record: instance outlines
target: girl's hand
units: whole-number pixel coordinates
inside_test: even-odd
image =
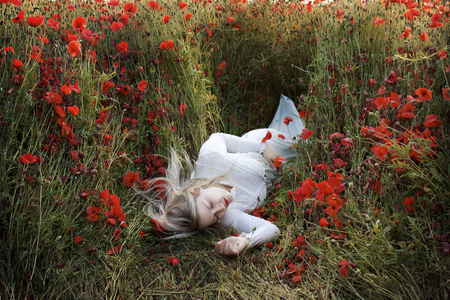
[[[267,145],[263,153],[262,154],[269,164],[270,167],[275,171],[281,172],[282,168],[281,164],[277,169],[274,164],[274,159],[278,157],[278,153],[276,152],[274,148],[269,145]]]
[[[246,238],[242,237],[230,237],[218,242],[215,246],[215,253],[219,255],[231,256],[235,256],[240,254],[241,253],[246,249],[250,242],[250,240]]]

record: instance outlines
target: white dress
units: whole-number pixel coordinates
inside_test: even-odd
[[[283,95],[281,95],[279,107],[269,128],[253,130],[240,137],[222,133],[214,133],[201,147],[198,158],[195,164],[195,170],[191,177],[196,178],[204,177],[209,178],[224,175],[227,179],[226,184],[233,186],[231,192],[234,198],[228,207],[224,216],[221,220],[221,225],[234,228],[242,233],[241,235],[250,239],[249,247],[265,244],[280,232],[277,226],[266,220],[250,215],[252,211],[263,206],[268,191],[279,174],[272,169],[262,155],[267,144],[272,146],[280,156],[286,158],[285,163],[295,160],[296,152],[288,147],[296,143],[296,136],[300,134],[304,126],[292,101]],[[265,142],[261,142],[269,130],[273,134],[271,138]],[[283,121],[289,115],[293,120],[289,125],[285,125]]]

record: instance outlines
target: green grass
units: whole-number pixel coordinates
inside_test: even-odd
[[[315,299],[446,299],[449,294],[449,132],[449,101],[445,99],[441,88],[449,88],[449,60],[441,51],[449,52],[448,1],[424,11],[422,2],[417,8],[421,14],[412,21],[405,18],[406,5],[392,2],[387,10],[378,0],[361,6],[355,1],[338,1],[328,6],[312,6],[264,1],[243,4],[219,1],[213,4],[187,1],[188,7],[182,11],[176,1],[158,1],[163,10],[154,11],[142,0],[121,30],[112,32],[109,25],[121,17],[124,2],[118,7],[75,1],[73,11],[47,0],[32,4],[24,2],[19,8],[10,3],[0,5],[4,20],[0,26],[0,273],[0,297],[7,299]],[[250,249],[235,259],[213,255],[217,237],[204,234],[165,243],[141,209],[146,204],[122,181],[126,173],[139,171],[142,180],[160,175],[170,148],[184,149],[194,160],[200,147],[211,133],[220,131],[239,135],[269,125],[282,93],[291,98],[301,113],[310,113],[305,126],[314,132],[308,143],[299,138],[299,158],[292,169],[285,169],[278,185],[259,214],[275,221],[283,234],[272,244]],[[329,206],[315,198],[317,190],[298,204],[292,195],[308,177],[316,183],[328,180],[328,172],[343,174],[339,228],[323,210]],[[406,120],[397,116],[400,107],[377,109],[373,104],[382,85],[386,88],[385,98],[395,91],[403,106],[419,87],[432,91],[432,100],[415,103],[414,117]],[[76,17],[85,17],[89,31],[99,36],[95,45],[79,34],[82,54],[73,58],[67,50],[66,29],[77,35],[70,22]],[[120,206],[126,214],[125,224],[108,225],[104,213],[107,208],[99,193],[108,189],[120,198]],[[59,92],[74,139],[65,137],[55,106],[46,99],[47,92]],[[364,127],[378,127],[382,119],[387,119],[390,142],[362,132]],[[443,124],[428,129],[438,145],[433,147],[426,138],[425,116],[435,114]],[[384,162],[371,150],[375,145],[386,146],[390,152]],[[18,159],[27,152],[42,158],[42,162],[23,164]],[[27,16],[44,15],[44,23],[36,28],[27,25]],[[102,207],[98,222],[86,220],[89,207]],[[63,95],[62,84],[73,85],[78,82],[81,91]],[[430,28],[432,14],[441,14],[443,27]],[[343,259],[351,263],[347,278],[338,273]],[[47,20],[60,13],[59,29],[47,27]],[[32,60],[33,45],[40,47],[42,61]],[[128,52],[121,54],[115,46],[122,41],[129,43]],[[340,137],[330,138],[336,132],[351,140],[352,146],[342,145]],[[173,40],[175,49],[159,49],[164,40]],[[107,79],[115,85],[106,94],[101,90]],[[22,23],[11,22],[21,9],[25,14]],[[411,27],[411,38],[399,38],[405,27]],[[69,114],[67,107],[78,105],[79,115]],[[306,245],[293,245],[299,235],[305,238]],[[13,68],[14,58],[24,62],[22,68]],[[412,207],[405,205],[405,197],[415,198]],[[385,20],[385,24],[374,26],[375,16]],[[319,226],[319,219],[326,217],[330,226]],[[148,83],[144,92],[137,87],[143,79]],[[132,89],[128,95],[119,91],[127,84]],[[431,156],[412,155],[420,148]],[[120,244],[121,250],[113,255],[107,252]],[[419,34],[427,32],[429,41],[420,41]],[[43,34],[50,42],[46,44],[36,39]],[[327,171],[315,167],[322,163],[330,165]],[[341,159],[346,165],[336,167],[334,159]],[[90,51],[95,51],[98,60],[92,63]],[[169,256],[180,260],[175,266],[169,262]],[[166,25],[161,20],[166,14],[172,17]],[[186,12],[194,14],[188,22],[183,18]],[[116,229],[123,229],[117,240],[113,235]],[[80,244],[73,243],[76,236],[84,237]],[[188,105],[182,115],[180,104]]]

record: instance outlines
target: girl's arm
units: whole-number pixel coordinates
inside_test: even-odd
[[[263,142],[248,139],[228,134],[222,133],[213,133],[210,137],[202,146],[200,150],[199,156],[205,154],[209,152],[224,153],[240,153],[257,152],[262,153],[266,147],[266,143],[261,143]]]
[[[247,248],[266,244],[271,241],[274,237],[280,233],[280,231],[277,226],[272,223],[261,218],[256,217],[235,209],[233,209],[226,212],[232,218],[231,227],[242,232],[240,236],[227,238],[217,243],[215,249],[216,253],[230,256],[239,254]]]

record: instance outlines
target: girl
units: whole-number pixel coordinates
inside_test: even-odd
[[[215,249],[216,254],[231,256],[240,254],[247,248],[264,244],[270,241],[280,232],[277,226],[266,220],[250,215],[252,211],[263,206],[268,191],[279,175],[282,166],[275,168],[276,161],[283,157],[287,163],[296,159],[296,153],[291,147],[295,142],[295,137],[302,132],[304,126],[292,101],[281,94],[279,106],[270,127],[251,131],[241,137],[216,132],[202,145],[194,168],[186,156],[185,163],[187,168],[183,170],[180,158],[172,151],[171,160],[165,177],[153,179],[150,184],[150,191],[140,192],[150,201],[144,208],[144,212],[167,233],[176,233],[169,238],[189,236],[203,230],[211,232],[221,237],[225,237],[227,231],[232,228],[242,233],[238,236],[227,237],[217,243]]]

